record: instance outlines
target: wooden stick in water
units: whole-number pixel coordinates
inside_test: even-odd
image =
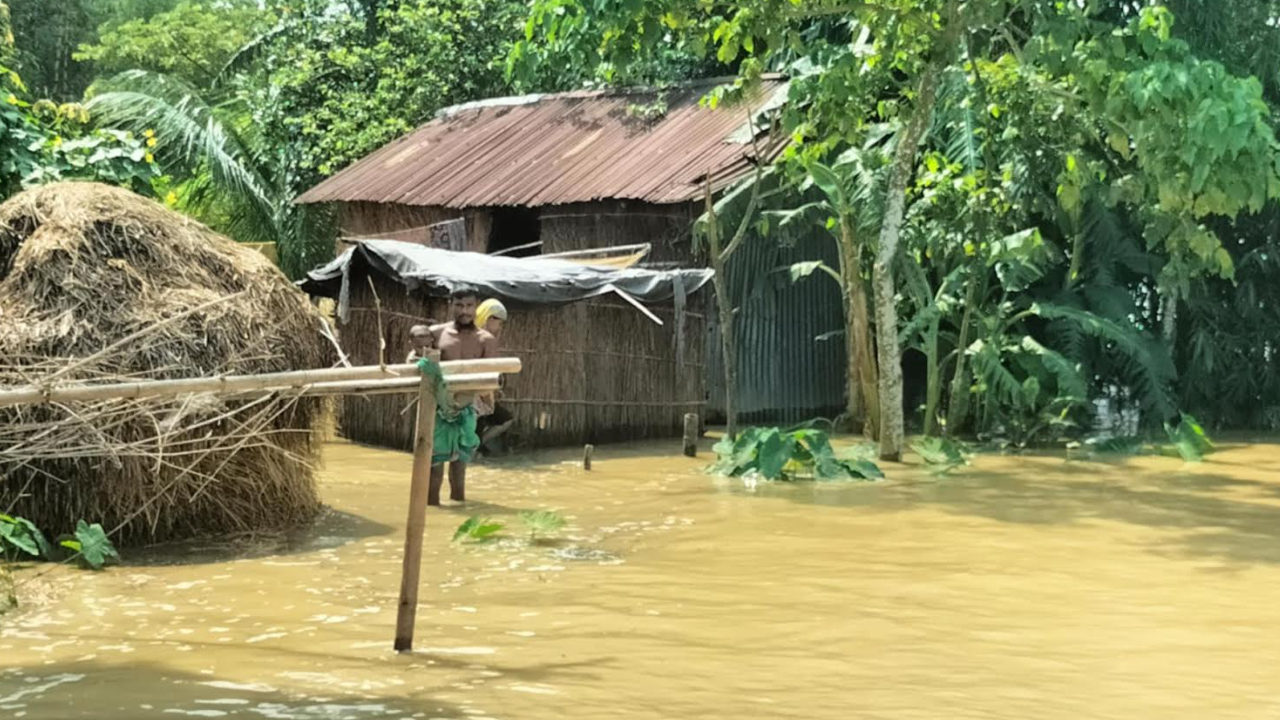
[[[436,414],[436,404],[433,381],[424,374],[420,380],[412,471],[401,582],[394,647],[397,652],[407,652],[412,650],[417,608],[423,541]],[[430,352],[434,360],[439,358],[439,350]]]
[[[584,446],[583,460],[582,463],[584,470],[589,471],[592,469],[592,460],[594,445],[588,444]]]
[[[686,413],[684,417],[683,442],[683,452],[686,457],[696,457],[698,448],[699,428],[700,430],[699,418],[696,413]]]

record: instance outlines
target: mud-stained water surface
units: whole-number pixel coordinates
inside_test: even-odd
[[[322,491],[335,512],[288,545],[247,557],[174,549],[130,554],[131,564],[100,573],[57,571],[58,600],[0,617],[0,716],[32,718],[499,718],[511,720],[566,718],[736,718],[1260,719],[1280,716],[1280,445],[1235,446],[1194,467],[1159,457],[1103,464],[1050,458],[980,457],[974,467],[942,480],[909,468],[889,467],[890,481],[873,485],[762,485],[754,488],[700,474],[703,460],[670,457],[671,445],[598,450],[593,473],[583,473],[563,455],[540,456],[545,465],[475,467],[469,480],[470,508],[430,512],[415,654],[391,652],[409,466],[408,456],[335,443],[327,449]],[[477,548],[450,543],[454,528],[473,512],[509,522],[512,539]],[[557,508],[571,520],[558,543],[528,546],[514,513]]]

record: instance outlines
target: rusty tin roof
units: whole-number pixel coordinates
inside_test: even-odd
[[[717,80],[663,90],[586,91],[488,100],[448,108],[417,130],[390,143],[304,193],[296,202],[370,202],[457,208],[496,206],[543,206],[608,199],[629,199],[661,204],[686,201],[701,197],[709,173],[717,190],[751,171],[753,150],[747,115],[779,104],[787,91],[784,78],[769,75],[749,100],[711,110],[698,103]],[[661,97],[667,109],[655,119],[644,118],[644,108]],[[781,144],[774,141],[763,154],[774,154]]]

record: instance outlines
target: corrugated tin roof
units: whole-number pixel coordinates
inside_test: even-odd
[[[662,204],[701,198],[709,172],[716,190],[751,171],[753,147],[743,132],[748,116],[786,92],[785,79],[769,75],[749,100],[712,110],[698,103],[713,85],[713,81],[658,91],[589,91],[488,100],[449,108],[408,136],[397,139],[303,194],[296,202],[372,202],[457,208],[496,206],[540,206],[610,199],[630,199]],[[658,119],[647,119],[636,109],[661,98],[668,109]],[[771,154],[780,147],[776,142],[763,153]]]

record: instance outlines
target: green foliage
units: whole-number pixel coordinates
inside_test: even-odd
[[[482,543],[497,539],[498,535],[505,527],[503,523],[479,516],[472,516],[465,520],[457,529],[452,539],[453,542],[469,542]]]
[[[52,548],[41,531],[32,523],[24,518],[0,514],[0,548],[6,556],[12,551],[18,551],[28,556],[36,558],[49,558],[52,554]]]
[[[6,196],[25,188],[50,182],[74,179],[99,181],[124,186],[142,194],[152,194],[153,183],[160,177],[160,171],[153,153],[155,143],[151,134],[89,129],[89,113],[79,105],[58,106],[47,100],[29,102],[25,85],[17,74],[0,65],[0,136],[5,139],[0,145],[0,192]]]
[[[73,535],[60,537],[59,542],[60,546],[74,553],[73,557],[77,558],[84,567],[95,570],[101,570],[110,560],[119,560],[119,554],[99,523],[89,524],[80,519]]]
[[[77,559],[84,567],[95,570],[102,569],[110,560],[119,560],[119,554],[99,523],[89,524],[80,519],[73,535],[67,535],[59,537],[57,546],[71,552],[67,559]],[[0,514],[0,549],[6,557],[11,557],[14,552],[19,552],[32,558],[54,560],[57,554],[42,532],[27,519]]]
[[[922,458],[933,474],[944,475],[956,469],[970,464],[972,454],[964,444],[951,438],[923,437],[911,444],[911,449]]]
[[[541,537],[553,535],[561,530],[567,523],[566,519],[560,514],[554,511],[546,510],[539,510],[535,511],[521,511],[517,516],[529,531],[531,542],[535,542]]]
[[[764,428],[752,427],[745,430],[733,439],[726,437],[715,445],[718,461],[709,468],[709,472],[729,476],[756,474],[768,480],[791,480],[804,479],[827,480],[871,480],[883,478],[883,474],[873,462],[858,457],[842,458],[835,455],[826,432],[814,429],[803,429],[785,432],[777,428]]]
[[[221,0],[217,2],[181,2],[171,9],[148,17],[139,17],[102,29],[96,41],[80,45],[73,58],[78,61],[91,63],[97,76],[108,76],[131,70],[146,71],[165,74],[197,87],[210,87],[224,66],[239,49],[271,25],[272,15],[260,7],[256,0]]]
[[[1213,451],[1215,446],[1197,420],[1189,414],[1182,413],[1178,423],[1166,423],[1165,428],[1171,443],[1176,451],[1186,462],[1199,462],[1206,455]]]
[[[516,41],[525,6],[516,0],[404,0],[381,9],[378,36],[370,38],[364,17],[334,12],[332,4],[312,2],[287,18],[283,30],[257,52],[247,88],[256,123],[264,134],[294,149],[298,181],[305,185],[328,175],[422,123],[444,106],[506,94],[502,67],[511,44]]]

